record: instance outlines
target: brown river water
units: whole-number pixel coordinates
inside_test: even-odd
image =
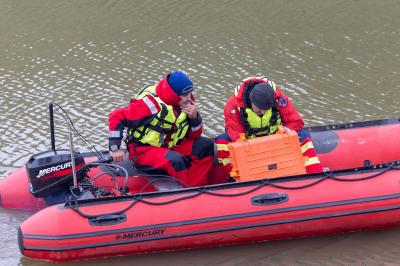
[[[158,80],[170,71],[180,69],[189,74],[195,84],[197,100],[205,125],[204,135],[211,137],[224,131],[223,114],[224,103],[242,78],[252,75],[266,75],[280,85],[302,114],[307,126],[400,117],[400,1],[390,0],[375,1],[363,0],[307,0],[299,1],[277,0],[264,1],[260,0],[165,0],[159,1],[139,0],[80,0],[0,0],[0,178],[22,166],[31,154],[50,148],[47,106],[50,101],[58,103],[69,113],[77,128],[98,149],[107,149],[107,117],[109,112],[119,106],[125,106],[140,88]],[[107,259],[67,263],[62,265],[271,265],[400,265],[400,228],[385,231],[367,232],[215,248],[121,257]],[[17,241],[17,227],[30,213],[6,210],[0,210],[0,265],[48,266],[53,263],[35,261],[20,256]],[[57,147],[68,147],[67,125],[57,118]],[[84,150],[84,146],[78,143],[78,147]]]

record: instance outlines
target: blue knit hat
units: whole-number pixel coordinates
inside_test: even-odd
[[[176,71],[169,74],[167,79],[168,83],[175,93],[179,96],[186,94],[193,91],[193,86],[192,82],[188,76],[186,74],[181,71]]]

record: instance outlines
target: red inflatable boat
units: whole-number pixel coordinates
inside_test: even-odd
[[[125,178],[120,176],[111,178],[106,169],[90,170],[87,174],[91,182],[106,187],[116,185],[123,189],[114,189],[99,197],[83,197],[43,209],[32,216],[20,225],[18,238],[21,252],[27,257],[54,261],[65,261],[121,255],[212,246],[344,232],[392,227],[400,224],[400,139],[396,137],[400,134],[400,124],[398,119],[382,120],[309,128],[317,153],[326,172],[320,174],[285,176],[279,178],[211,185],[197,188],[184,188],[171,179],[148,175]],[[29,183],[26,171],[21,170],[11,176],[16,180],[24,180],[26,187]],[[33,197],[32,205],[41,208],[46,206],[45,200],[38,206],[38,197]],[[6,192],[3,187],[1,191],[2,204],[12,201],[3,198]]]
[[[395,166],[385,167],[378,169],[365,169],[354,172],[344,172],[327,175],[288,178],[222,185],[215,187],[191,189],[182,191],[146,194],[136,196],[83,201],[76,204],[58,205],[47,208],[35,214],[21,224],[18,238],[21,251],[26,257],[55,261],[77,260],[129,254],[212,246],[287,238],[301,237],[350,231],[383,228],[398,225],[400,220],[399,172]]]

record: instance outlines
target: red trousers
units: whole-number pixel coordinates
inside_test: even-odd
[[[132,143],[128,145],[131,160],[132,159],[140,165],[148,166],[159,169],[165,170],[169,175],[177,178],[189,186],[207,185],[210,171],[213,166],[214,156],[214,140],[207,138],[201,137],[197,139],[184,139],[181,144],[170,149],[166,148],[149,146],[137,145]]]
[[[319,173],[323,172],[323,169],[314,148],[311,138],[306,138],[306,139],[302,141],[300,145],[304,161],[305,168],[307,173]]]

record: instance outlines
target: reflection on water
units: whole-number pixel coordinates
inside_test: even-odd
[[[19,1],[5,0],[0,2],[0,132],[0,177],[4,178],[12,170],[23,165],[30,155],[49,148],[47,105],[49,101],[57,102],[70,114],[78,129],[98,148],[106,148],[107,114],[117,106],[125,106],[140,88],[159,79],[171,70],[182,69],[191,76],[196,87],[196,94],[205,125],[205,136],[214,136],[224,130],[222,113],[225,101],[242,79],[250,75],[266,75],[281,85],[303,115],[307,125],[317,125],[393,117],[399,117],[400,59],[399,46],[400,2],[392,0],[375,2],[306,0],[302,1],[206,1],[114,1],[110,0],[73,3],[68,1]],[[189,259],[195,264],[257,265],[280,264],[339,264],[343,265],[393,263],[397,260],[395,236],[400,232],[393,231],[270,243],[266,244],[141,256],[93,262],[82,262],[77,265],[97,265],[111,262],[117,265],[127,264],[128,260],[143,264],[181,264]],[[0,214],[3,239],[1,247],[4,251],[1,260],[2,264],[17,265],[20,259],[16,241],[16,226],[26,216],[3,210]],[[67,128],[58,115],[57,120],[57,147],[67,146]],[[22,265],[48,265],[22,259]],[[88,149],[81,143],[76,144],[82,149]],[[364,243],[378,241],[371,246]],[[312,255],[304,255],[312,250]]]
[[[18,254],[19,252],[17,240],[17,232],[19,224],[31,215],[33,213],[17,211],[9,210],[0,210],[0,225],[1,243],[0,264],[3,265],[17,265],[20,256]]]

